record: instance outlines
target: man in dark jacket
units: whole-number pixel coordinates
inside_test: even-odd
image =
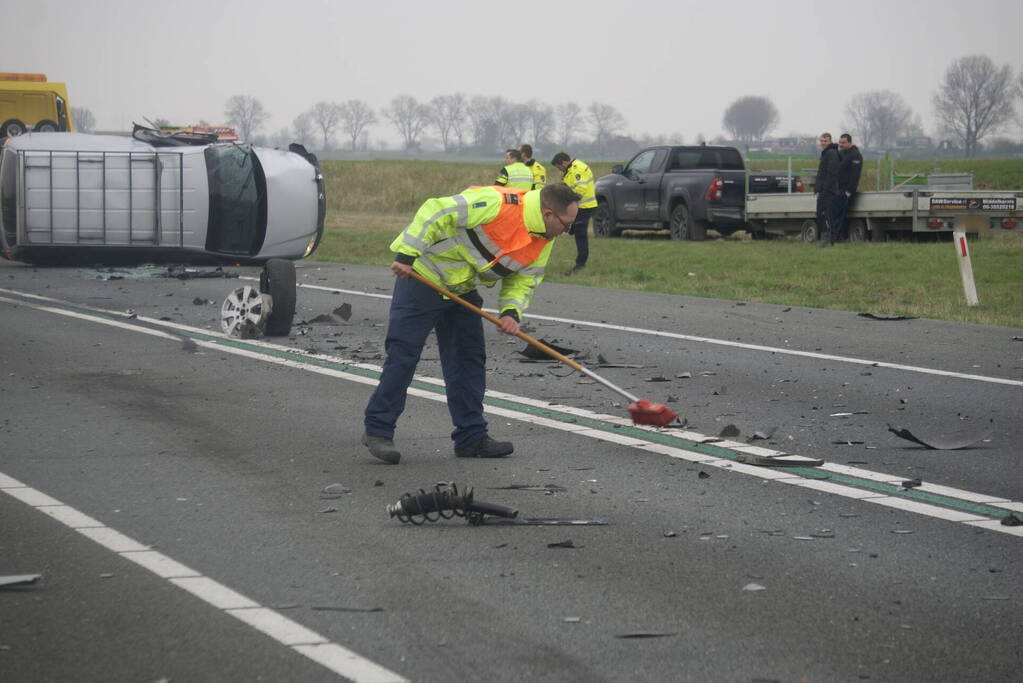
[[[851,135],[844,132],[840,137],[839,148],[839,163],[837,175],[837,193],[833,213],[833,222],[837,239],[848,239],[849,211],[856,193],[862,170],[863,158],[857,147],[853,145]]]
[[[834,144],[830,133],[826,132],[819,136],[818,141],[821,151],[820,160],[815,183],[815,190],[817,199],[816,210],[816,221],[820,247],[830,246],[834,237],[833,226],[833,213],[837,191],[837,173],[839,165],[838,145]]]

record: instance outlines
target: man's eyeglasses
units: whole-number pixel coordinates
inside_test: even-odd
[[[554,216],[564,229],[567,233],[571,227],[571,223],[565,223],[556,213],[552,211],[549,215]]]

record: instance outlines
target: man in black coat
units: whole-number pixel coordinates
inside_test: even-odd
[[[820,160],[815,183],[815,189],[817,201],[816,208],[816,218],[819,246],[824,247],[831,245],[833,238],[833,212],[838,188],[837,175],[839,165],[838,146],[832,142],[832,135],[826,131],[819,136],[818,141],[821,151]]]
[[[837,239],[848,239],[849,211],[856,193],[862,170],[863,160],[862,154],[852,142],[851,134],[843,133],[840,137],[839,146],[839,162],[837,176],[837,195],[834,200],[833,221]]]

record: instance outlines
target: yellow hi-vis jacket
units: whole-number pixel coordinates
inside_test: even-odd
[[[581,199],[578,205],[580,209],[595,208],[597,205],[593,175],[587,164],[575,158],[566,170],[563,180]]]
[[[533,189],[533,173],[530,168],[521,162],[514,162],[501,170],[494,184],[507,187],[513,189],[521,189],[528,190]]]
[[[535,159],[531,159],[530,161],[523,163],[532,170],[533,178],[533,182],[532,189],[542,189],[546,184],[546,168]]]
[[[502,315],[512,311],[520,321],[544,275],[554,241],[545,238],[546,230],[541,211],[539,191],[525,191],[491,186],[470,188],[455,196],[429,199],[420,208],[411,223],[390,245],[397,261],[411,264],[418,273],[460,295],[476,288],[478,282],[492,287],[499,279],[501,283],[498,309]]]

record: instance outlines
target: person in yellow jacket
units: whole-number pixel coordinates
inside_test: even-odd
[[[556,236],[568,231],[576,217],[579,198],[568,186],[560,183],[529,191],[490,186],[470,188],[457,195],[426,200],[406,229],[389,245],[395,256],[390,268],[397,277],[391,304],[385,345],[387,355],[379,383],[365,409],[363,442],[372,456],[394,465],[401,459],[393,440],[397,420],[404,410],[407,392],[429,332],[436,331],[448,407],[455,428],[452,435],[456,457],[503,457],[513,452],[513,444],[491,439],[483,413],[486,353],[482,318],[408,275],[412,270],[482,308],[483,300],[476,288],[479,282],[489,287],[501,282],[498,305],[501,333],[514,335],[541,280]]]
[[[577,217],[569,232],[574,236],[577,249],[576,261],[574,267],[564,274],[569,275],[576,273],[585,267],[588,259],[588,233],[590,217],[597,205],[593,175],[588,165],[577,159],[572,159],[564,152],[559,152],[552,158],[551,165],[563,173],[563,181],[581,197]]]
[[[546,168],[535,159],[533,157],[533,149],[530,144],[522,143],[519,148],[523,163],[533,172],[533,182],[532,189],[539,189],[547,184]]]
[[[516,149],[507,149],[505,155],[505,165],[500,171],[494,184],[514,189],[523,189],[528,190],[533,189],[533,171],[523,163],[521,153]]]

